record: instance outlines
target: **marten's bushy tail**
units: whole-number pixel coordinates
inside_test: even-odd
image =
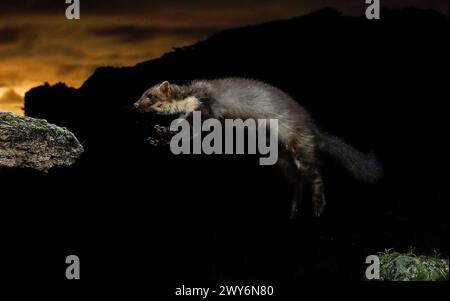
[[[325,133],[321,133],[321,140],[319,144],[319,149],[329,154],[348,170],[351,175],[358,180],[368,183],[375,183],[383,176],[383,170],[381,164],[378,162],[373,153],[365,154],[352,147],[336,136]]]

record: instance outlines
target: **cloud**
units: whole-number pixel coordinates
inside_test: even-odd
[[[120,13],[127,12],[140,12],[144,10],[156,10],[165,7],[204,7],[210,5],[210,0],[195,0],[191,1],[179,0],[155,0],[151,1],[145,0],[129,0],[125,1],[121,0],[79,0],[82,11],[90,13],[109,13],[116,12]],[[37,13],[48,12],[54,13],[57,12],[64,12],[68,5],[63,0],[59,1],[51,0],[23,0],[19,1],[15,0],[2,0],[0,3],[0,11],[5,12]],[[214,5],[226,4],[268,2],[272,2],[269,0],[216,0]]]
[[[85,79],[97,68],[101,66],[97,65],[81,64],[73,63],[69,63],[61,62],[55,66],[55,77],[58,78],[66,78],[64,79],[71,78],[76,78]]]
[[[89,32],[95,36],[113,38],[118,40],[122,42],[138,42],[151,39],[161,34],[162,33],[161,28],[147,26],[125,25],[109,27],[100,27],[94,28]]]
[[[23,76],[19,70],[1,70],[0,68],[0,88],[20,85],[23,80],[24,80]]]
[[[194,37],[203,37],[212,34],[220,29],[213,27],[182,27],[174,28],[150,26],[144,26],[128,24],[126,25],[103,27],[97,27],[90,30],[90,33],[96,36],[116,39],[121,42],[132,43],[146,41],[163,36],[173,36]]]
[[[212,7],[218,9],[233,8],[237,13],[242,10],[247,10],[251,13],[253,9],[263,6],[271,5],[273,8],[282,5],[288,5],[292,7],[301,7],[305,8],[314,6],[314,9],[327,6],[333,6],[345,12],[349,12],[361,14],[360,10],[366,7],[364,1],[332,0],[301,1],[297,0],[217,0],[213,1],[207,0],[154,0],[150,1],[146,0],[79,0],[81,9],[82,16],[92,14],[122,14],[126,13],[137,14],[154,14],[166,9],[171,10],[175,10],[180,9],[188,13],[195,11],[203,11],[208,10]],[[0,0],[0,15],[9,14],[34,14],[51,13],[64,15],[66,9],[68,5],[62,0]],[[415,6],[425,8],[433,8],[438,10],[443,13],[448,15],[449,4],[448,0],[435,0],[431,1],[415,0],[381,0],[382,6],[395,7]],[[270,9],[266,14],[272,12]]]
[[[86,67],[84,66],[79,64],[71,63],[62,63],[57,66],[56,71],[57,75],[63,76],[77,72],[84,69]]]
[[[32,24],[14,24],[14,22],[0,20],[0,61],[3,61],[12,57],[28,52],[32,51],[35,42],[38,37],[37,28],[33,28],[33,26],[28,26]]]
[[[21,40],[24,30],[24,29],[20,27],[2,27],[4,28],[0,28],[0,44],[11,44]]]
[[[17,93],[16,92],[14,89],[7,89],[0,98],[0,103],[1,105],[10,104],[19,104],[23,102],[23,97]]]
[[[80,86],[96,67],[108,65],[113,66],[126,66],[156,58],[176,47],[190,45],[211,35],[219,30],[299,16],[326,6],[334,6],[345,13],[363,15],[366,7],[364,1],[330,0],[303,1],[299,0],[194,0],[190,1],[182,0],[81,0],[81,19],[74,21],[65,20],[65,11],[68,5],[62,0],[0,0],[0,95],[4,103],[9,99],[18,100],[17,95],[22,94],[31,87],[45,82],[54,83],[62,81],[72,86]],[[382,6],[400,7],[404,5],[433,8],[448,14],[448,0],[437,0],[426,2],[419,0],[383,0]],[[8,89],[8,94],[3,96]]]
[[[21,13],[29,13],[34,14],[32,13],[47,12],[54,12],[58,11],[62,9],[64,10],[66,6],[65,1],[43,0],[24,0],[20,1],[14,0],[2,0],[0,3],[0,14],[20,12]]]
[[[14,112],[19,114],[23,114],[23,97],[17,93],[14,89],[8,89],[4,91],[6,92],[1,93],[1,87],[0,90],[0,112],[4,111],[9,112]]]

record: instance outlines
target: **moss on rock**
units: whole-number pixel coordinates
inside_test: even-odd
[[[65,128],[54,125],[42,119],[21,116],[11,113],[0,113],[0,167],[19,168],[31,168],[43,171],[47,171],[52,167],[58,165],[71,165],[84,151],[82,146],[77,139],[74,134]]]
[[[380,280],[391,281],[449,281],[449,260],[440,258],[437,255],[431,256],[416,255],[411,251],[407,253],[403,253],[388,251],[379,254],[380,264]]]

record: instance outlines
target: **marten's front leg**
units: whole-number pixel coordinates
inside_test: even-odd
[[[152,145],[155,146],[161,145],[165,145],[169,144],[171,139],[174,134],[174,132],[170,131],[170,128],[166,126],[155,125],[153,128],[153,133],[151,137],[149,137],[147,141]]]
[[[169,127],[165,126],[155,125],[153,128],[154,131],[159,135],[163,135],[171,132]]]
[[[148,138],[148,142],[152,145],[156,146],[161,145],[166,145],[170,144],[171,138],[178,132],[170,130],[170,127],[166,126],[155,125],[153,128],[154,136]],[[172,122],[177,122],[185,120],[191,125],[193,124],[193,116],[192,112],[188,112],[184,113],[181,113],[177,119]],[[210,118],[211,111],[208,105],[203,105],[197,109],[201,114],[202,120]],[[192,136],[189,138],[192,139]]]

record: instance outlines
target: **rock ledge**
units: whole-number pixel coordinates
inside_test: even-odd
[[[6,113],[0,112],[0,168],[30,168],[45,172],[54,166],[63,165],[71,165],[83,153],[84,149],[73,133],[66,129],[49,123],[45,120],[21,116],[11,113]]]

